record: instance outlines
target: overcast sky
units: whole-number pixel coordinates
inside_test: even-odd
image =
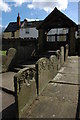
[[[0,0],[0,27],[2,26],[4,27],[8,25],[10,21],[11,22],[16,22],[17,18],[18,11],[20,14],[21,20],[24,20],[26,18],[29,20],[35,20],[35,19],[39,20],[43,20],[54,8],[55,7],[56,7],[60,10],[75,22],[78,23],[79,21],[78,10],[79,12],[79,0]],[[2,18],[2,22],[1,24],[1,20]]]

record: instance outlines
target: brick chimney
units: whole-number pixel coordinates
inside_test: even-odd
[[[21,26],[20,21],[20,17],[18,12],[17,23],[18,28],[20,28],[20,24]]]

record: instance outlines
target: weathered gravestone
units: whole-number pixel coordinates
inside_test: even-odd
[[[57,63],[57,69],[58,71],[61,67],[61,54],[60,50],[58,50],[56,51]]]
[[[15,63],[13,61],[14,58],[16,53],[16,49],[14,48],[10,48],[8,51],[6,57],[5,55],[5,59],[3,55],[2,57],[2,72],[4,72],[8,71],[9,68],[13,67],[13,66]]]
[[[15,95],[16,109],[16,116],[20,118],[24,115],[25,112],[32,103],[36,98],[37,96],[36,82],[35,78],[36,80],[36,72],[35,68],[25,68],[21,70],[14,76],[14,83],[15,91]]]
[[[50,79],[53,79],[53,76],[54,78],[57,73],[57,57],[55,55],[51,55],[53,56],[50,56],[49,61],[50,59]]]
[[[65,47],[66,49],[65,56],[65,60],[67,60],[69,49],[68,45],[67,43]]]
[[[37,73],[37,91],[38,89],[37,93],[40,94],[41,94],[41,93],[46,86],[50,79],[50,74],[48,73],[50,73],[49,69],[50,71],[49,60],[46,58],[41,58],[37,61],[36,65]]]
[[[0,60],[2,59],[2,64],[1,62],[2,66],[1,72],[6,72],[7,70],[6,64],[7,60],[7,56],[1,55],[3,56],[0,56],[1,59]]]
[[[64,47],[63,46],[60,48],[61,52],[61,67],[64,63]]]

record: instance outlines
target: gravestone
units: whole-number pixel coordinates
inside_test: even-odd
[[[14,62],[15,55],[16,53],[16,49],[15,48],[11,48],[7,51],[7,55],[6,56],[2,56],[2,72],[4,72],[8,71],[9,68],[12,68],[15,63]]]
[[[15,92],[15,96],[16,108],[17,106],[16,111],[16,115],[19,119],[20,118],[24,115],[25,112],[32,103],[36,98],[37,96],[36,82],[35,78],[36,80],[36,72],[35,68],[25,68],[21,70],[14,76],[14,82]]]
[[[61,67],[61,54],[60,50],[58,50],[56,51],[57,61],[57,69],[58,71]]]
[[[12,68],[14,64],[15,64],[13,60],[15,56],[16,52],[16,49],[14,48],[10,48],[8,51],[7,56],[7,60],[5,65],[6,65],[7,70],[10,68]]]
[[[61,52],[61,67],[64,63],[64,47],[63,46],[60,48]]]
[[[57,59],[55,55],[51,55],[49,59],[50,61],[50,79],[53,79],[53,76],[54,78],[57,73]]]
[[[37,74],[37,91],[38,89],[37,93],[40,94],[41,94],[41,93],[46,86],[50,79],[50,75],[49,72],[50,74],[49,69],[50,71],[49,60],[47,58],[43,57],[44,58],[40,58],[37,62],[36,64]]]
[[[65,60],[67,60],[69,49],[68,45],[67,43],[65,47],[66,49],[65,56]]]

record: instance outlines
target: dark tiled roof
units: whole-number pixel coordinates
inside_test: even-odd
[[[27,22],[26,20],[26,22],[25,21],[21,21],[21,26],[23,22],[24,22],[26,23],[24,24],[23,28],[27,28],[26,27],[28,28],[37,27],[43,22],[41,21],[33,21]],[[8,26],[7,27],[4,32],[13,32],[14,30],[14,32],[18,29],[17,24],[17,22],[10,22]]]
[[[17,24],[17,22],[10,22],[8,26],[7,27],[4,32],[13,32],[17,30],[18,29]],[[21,21],[21,25],[23,22],[24,21]]]
[[[28,22],[28,25],[31,24],[30,28],[31,27],[36,27],[36,28],[44,21],[31,21],[33,22]]]
[[[29,21],[29,23],[26,19],[24,22],[24,25],[20,27],[25,28],[29,28],[36,27],[36,29],[39,25],[40,27],[40,24],[44,21]]]
[[[48,29],[55,28],[60,28],[65,27],[66,28],[75,27],[78,25],[74,22],[64,14],[56,8],[55,8],[44,20],[42,24],[38,27],[38,29],[42,28],[46,29],[50,28]]]

